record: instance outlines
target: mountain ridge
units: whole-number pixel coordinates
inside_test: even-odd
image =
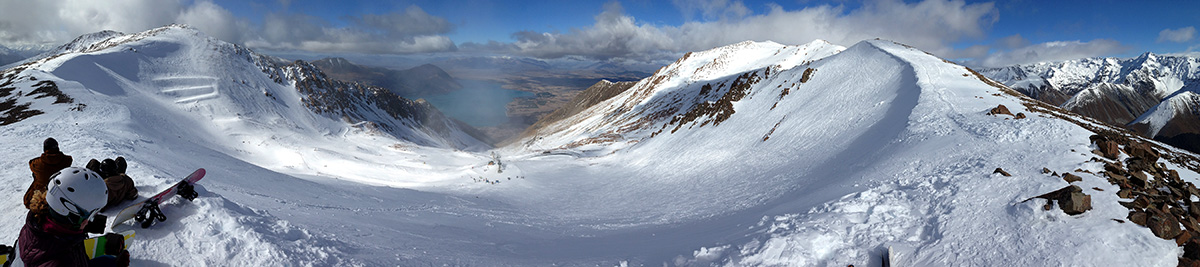
[[[1093,58],[985,69],[980,72],[1036,99],[1112,124],[1124,126],[1146,136],[1160,140],[1174,140],[1169,143],[1194,151],[1200,151],[1200,146],[1190,145],[1186,138],[1176,138],[1184,134],[1195,135],[1200,133],[1200,126],[1189,120],[1200,108],[1193,95],[1200,90],[1200,59],[1183,55],[1160,55],[1152,53],[1144,53],[1136,57],[1128,58]]]

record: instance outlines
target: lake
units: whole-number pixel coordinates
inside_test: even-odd
[[[458,80],[464,88],[448,93],[424,96],[420,96],[445,114],[475,127],[487,127],[496,126],[509,120],[506,111],[506,105],[519,97],[534,97],[533,93],[502,88],[500,83],[488,81],[470,80]]]

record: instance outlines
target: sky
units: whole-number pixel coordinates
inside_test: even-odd
[[[524,56],[544,59],[579,58],[602,61],[671,62],[685,52],[703,50],[748,40],[796,45],[820,39],[848,47],[864,39],[884,38],[911,45],[942,57],[977,67],[991,67],[1102,56],[1132,57],[1142,53],[1179,53],[1200,52],[1196,28],[1200,23],[1200,1],[1064,1],[864,0],[784,0],[780,1],[686,0],[513,1],[451,0],[380,1],[236,0],[50,0],[46,1],[0,0],[0,45],[14,47],[63,44],[79,35],[102,30],[137,32],[173,23],[185,23],[219,39],[248,46],[260,52],[349,53],[392,55],[465,54]]]

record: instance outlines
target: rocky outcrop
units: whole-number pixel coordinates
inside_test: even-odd
[[[1014,115],[1009,111],[1007,107],[1003,105],[999,105],[996,107],[991,109],[987,114],[990,115],[998,115],[1002,114],[1012,116]]]
[[[1057,202],[1060,209],[1065,213],[1069,215],[1078,215],[1092,209],[1091,202],[1091,196],[1084,193],[1080,187],[1074,185],[1070,185],[1060,189],[1032,198],[1028,199],[1023,202],[1038,198],[1048,200],[1043,209],[1048,210],[1052,209],[1053,203]]]
[[[1177,245],[1193,249],[1200,249],[1200,245],[1194,237],[1200,235],[1200,202],[1193,202],[1191,197],[1200,195],[1200,190],[1192,183],[1183,181],[1175,170],[1168,169],[1165,164],[1157,163],[1163,155],[1151,144],[1129,139],[1118,133],[1112,132],[1101,132],[1091,137],[1092,142],[1098,145],[1110,161],[1105,161],[1104,171],[1098,174],[1108,177],[1109,182],[1122,188],[1117,192],[1119,198],[1133,200],[1118,202],[1130,210],[1127,219],[1131,222],[1148,228],[1156,237],[1175,241]],[[1200,250],[1190,254],[1186,253],[1180,258],[1181,265],[1200,262]],[[1120,154],[1122,151],[1129,156],[1123,162],[1115,160],[1116,156],[1110,157],[1110,153]],[[1113,152],[1111,146],[1121,146],[1120,150]]]

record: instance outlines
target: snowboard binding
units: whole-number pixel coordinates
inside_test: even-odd
[[[142,207],[135,215],[134,218],[138,223],[139,221],[142,228],[147,228],[152,225],[154,220],[160,221],[161,222],[166,220],[165,214],[163,214],[156,203],[146,202]]]
[[[194,185],[185,182],[181,182],[178,186],[177,190],[177,194],[185,199],[189,201],[193,201],[198,195],[194,188]]]

